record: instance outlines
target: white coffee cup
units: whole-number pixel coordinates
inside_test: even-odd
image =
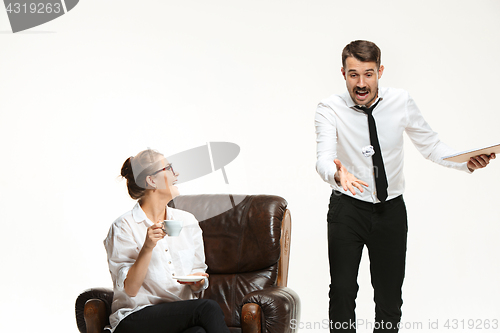
[[[165,233],[169,236],[178,236],[180,233],[183,227],[183,222],[179,220],[164,220],[163,223],[163,229]]]

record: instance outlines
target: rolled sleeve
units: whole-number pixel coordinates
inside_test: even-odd
[[[125,280],[127,277],[128,272],[130,268],[129,266],[124,266],[120,269],[119,270],[116,279],[116,286],[118,290],[123,291],[124,291],[124,284]]]
[[[140,250],[137,244],[132,237],[126,221],[120,221],[120,222],[113,224],[106,239],[105,239],[104,243],[108,257],[108,264],[110,272],[116,288],[122,292],[124,289],[124,282],[127,276],[129,270],[137,259]]]

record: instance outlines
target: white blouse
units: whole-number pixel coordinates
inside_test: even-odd
[[[153,251],[147,274],[139,291],[135,297],[128,296],[124,290],[124,284],[128,271],[132,266],[137,258],[146,238],[147,230],[153,223],[148,219],[138,202],[132,210],[119,217],[111,226],[107,238],[103,241],[107,252],[108,262],[114,288],[114,294],[110,324],[107,329],[114,331],[120,321],[128,315],[150,305],[167,302],[171,302],[195,298],[191,286],[178,283],[172,276],[181,276],[206,271],[204,248],[201,228],[193,215],[184,211],[167,207],[167,220],[183,220],[183,229],[178,237],[166,237],[158,241]],[[208,279],[206,279],[203,290],[208,287]]]

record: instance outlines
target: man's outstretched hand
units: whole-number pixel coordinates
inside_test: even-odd
[[[365,182],[358,179],[352,174],[347,171],[347,170],[337,158],[334,161],[335,165],[336,163],[337,171],[335,175],[335,180],[342,186],[345,191],[349,190],[353,195],[356,195],[356,191],[355,188],[359,189],[360,193],[361,192],[365,191],[361,185],[368,187],[369,185]]]
[[[486,154],[475,156],[476,157],[471,157],[467,164],[468,167],[471,172],[477,169],[483,168],[487,166],[491,160],[496,158],[495,152],[490,155],[484,155]]]

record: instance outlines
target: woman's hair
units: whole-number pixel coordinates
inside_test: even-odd
[[[136,184],[133,173],[131,162],[132,157],[129,157],[123,164],[122,168],[121,169],[121,176],[127,180],[127,186],[128,192],[132,199],[140,199],[145,194],[146,190],[146,189],[141,187]]]
[[[165,157],[160,153],[150,148],[139,153],[134,157],[129,157],[123,164],[121,171],[121,176],[127,180],[127,187],[129,195],[134,199],[140,199],[145,195],[148,185],[145,178],[158,170],[154,168],[158,168],[159,162]]]

